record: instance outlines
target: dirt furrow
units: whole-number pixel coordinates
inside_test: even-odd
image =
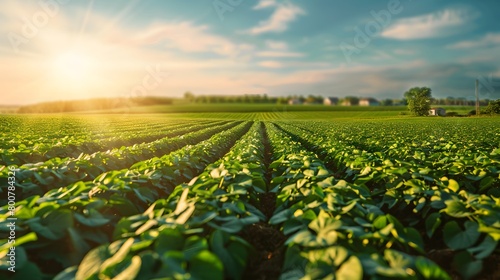
[[[278,279],[281,273],[281,269],[283,264],[285,251],[283,246],[286,239],[280,229],[275,226],[270,225],[267,221],[271,218],[275,210],[276,200],[276,193],[269,192],[269,188],[266,193],[259,195],[259,200],[260,204],[257,206],[261,212],[265,214],[267,218],[266,222],[260,222],[249,227],[242,233],[242,237],[246,239],[256,250],[249,260],[247,268],[243,279],[262,280]],[[266,182],[268,186],[273,177],[269,166],[272,162],[272,149],[270,145],[268,136],[263,123],[261,123],[265,156],[264,157],[264,163],[266,167]]]

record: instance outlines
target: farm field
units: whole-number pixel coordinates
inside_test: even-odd
[[[237,112],[213,112],[153,114],[0,115],[0,279],[15,279],[422,279],[500,279],[500,121],[497,117],[443,118],[398,116],[398,111],[328,112],[281,109]],[[9,273],[8,256],[15,251],[15,274]]]
[[[181,103],[173,105],[165,105],[137,106],[98,111],[82,112],[80,113],[89,113],[94,114],[98,113],[133,114],[137,113],[141,114],[148,113],[157,114],[196,113],[192,115],[198,116],[202,113],[237,113],[261,113],[305,112],[309,116],[311,112],[319,112],[329,114],[329,116],[338,118],[355,117],[395,117],[399,116],[401,112],[408,112],[407,106],[327,106],[315,104],[316,105],[289,105],[236,103],[215,103],[211,104],[201,103]],[[475,109],[474,106],[444,105],[435,105],[435,107],[441,107],[445,109],[449,112],[455,112],[462,115],[467,115],[470,111]]]

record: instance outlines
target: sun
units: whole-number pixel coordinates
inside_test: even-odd
[[[57,83],[70,87],[76,86],[80,86],[85,83],[89,81],[92,77],[92,57],[80,51],[75,51],[67,51],[55,56],[53,60],[53,71],[54,77],[57,81]]]

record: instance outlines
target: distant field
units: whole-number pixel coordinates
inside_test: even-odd
[[[407,106],[374,106],[370,107],[358,106],[335,106],[313,105],[285,105],[263,104],[248,104],[229,103],[225,104],[187,104],[167,105],[149,106],[125,108],[87,113],[130,113],[134,114],[149,113],[229,113],[260,113],[264,112],[273,113],[302,112],[332,112],[326,117],[339,117],[343,118],[348,117],[391,117],[400,115],[400,112],[408,112]],[[451,112],[452,111],[461,114],[466,114],[475,108],[471,106],[440,106]],[[324,118],[323,114],[316,117]]]
[[[16,113],[19,108],[18,106],[0,106],[0,114],[11,114]]]
[[[406,111],[406,107],[402,106],[389,106],[367,107],[354,106],[350,107],[338,106],[310,105],[286,105],[264,104],[250,104],[229,103],[225,104],[190,104],[168,105],[148,106],[124,108],[119,108],[114,110],[100,111],[103,113],[119,113],[123,112],[136,113],[192,113],[215,112],[299,112],[304,112],[308,111],[321,112],[349,112],[353,111],[357,112],[362,111],[389,111],[393,112]]]

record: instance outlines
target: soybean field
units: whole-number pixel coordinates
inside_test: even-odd
[[[132,115],[0,115],[0,279],[348,279],[500,279],[500,120],[494,117],[468,118],[397,117],[382,119],[329,118],[324,112],[248,112],[244,113],[208,113]]]

